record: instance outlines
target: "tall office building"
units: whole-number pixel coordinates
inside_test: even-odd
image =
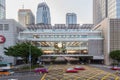
[[[31,24],[35,24],[35,18],[31,10],[29,9],[19,9],[18,14],[18,19],[20,23],[24,26]]]
[[[5,19],[6,17],[6,5],[5,4],[6,0],[0,0],[0,19]]]
[[[93,0],[93,22],[95,25],[102,21],[103,19],[107,17],[107,0]]]
[[[103,19],[108,18],[120,18],[120,0],[93,0],[93,22],[95,25],[101,22]]]
[[[36,22],[38,24],[51,24],[50,10],[48,6],[45,2],[43,2],[39,4],[37,9],[37,13]]]
[[[111,18],[120,18],[120,0],[108,0],[108,17]]]
[[[67,13],[66,16],[66,22],[67,26],[69,24],[77,24],[77,17],[75,13]]]
[[[103,36],[104,36],[103,46],[104,50],[103,48],[104,58],[104,63],[108,65],[112,63],[111,59],[110,58],[109,53],[114,50],[119,50],[120,48],[120,37],[119,39],[120,31],[120,27],[119,29],[120,21],[120,0],[93,0],[93,14],[94,12],[93,17],[94,29],[92,30],[97,30],[102,31]]]

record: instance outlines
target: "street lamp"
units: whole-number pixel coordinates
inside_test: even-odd
[[[26,43],[27,41],[30,42],[29,48],[28,51],[29,49],[29,54],[28,59],[30,66],[30,73],[31,71],[31,41],[27,39],[26,38]]]
[[[30,73],[31,71],[31,42],[30,40],[29,51],[29,57],[30,69]]]

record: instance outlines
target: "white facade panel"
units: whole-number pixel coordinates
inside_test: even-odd
[[[0,57],[1,55],[4,59],[2,60],[5,62],[13,63],[14,65],[14,58],[9,56],[6,56],[4,53],[4,47],[7,47],[12,46],[16,44],[18,40],[17,41],[18,32],[24,30],[24,28],[14,20],[10,19],[5,19],[7,20],[0,20],[0,24],[2,24],[4,28],[5,26],[4,25],[7,24],[8,24],[8,30],[4,30],[4,29],[3,27],[3,30],[0,30],[0,35],[4,36],[6,39],[5,43],[1,43],[0,46]]]

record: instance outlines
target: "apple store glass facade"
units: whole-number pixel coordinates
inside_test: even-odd
[[[36,46],[40,48],[44,51],[44,54],[42,54],[47,56],[52,55],[60,55],[58,54],[68,55],[87,56],[91,56],[95,59],[103,59],[103,36],[101,35],[101,31],[93,31],[91,28],[94,26],[91,24],[85,24],[81,25],[77,24],[73,25],[67,25],[67,26],[64,24],[55,24],[54,26],[50,25],[29,25],[27,29],[24,31],[19,33],[19,35],[18,39],[22,41],[30,41]]]

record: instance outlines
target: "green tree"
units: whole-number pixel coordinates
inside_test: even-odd
[[[120,60],[120,50],[115,50],[110,52],[110,57],[114,60],[116,60],[119,64]]]
[[[43,54],[43,51],[35,46],[32,45],[28,42],[25,43],[24,41],[23,43],[19,43],[14,46],[11,46],[7,48],[6,47],[4,48],[5,52],[4,50],[5,55],[10,56],[17,57],[21,57],[25,63],[28,63],[29,61],[29,57],[31,54],[31,61],[32,63],[36,63],[37,58]]]

